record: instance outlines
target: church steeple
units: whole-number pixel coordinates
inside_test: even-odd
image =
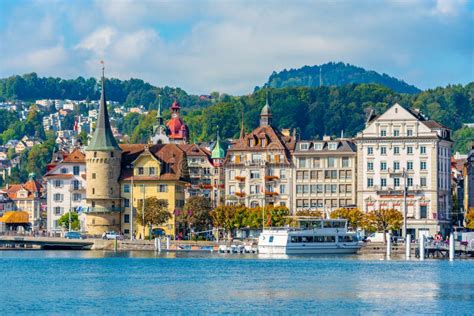
[[[260,120],[260,126],[271,126],[272,122],[272,116],[271,109],[269,103],[269,95],[267,91],[266,103],[262,109],[261,111]]]
[[[220,140],[219,129],[217,132],[217,137],[216,142],[212,151],[211,155],[211,159],[224,159],[225,157],[225,150],[222,146],[220,142]]]
[[[163,120],[161,112],[161,95],[159,95],[159,102],[157,112],[157,118],[158,126],[163,125]]]
[[[89,144],[86,149],[86,151],[104,151],[121,150],[117,142],[113,135],[110,123],[109,118],[107,107],[105,88],[105,83],[104,66],[102,67],[101,90],[101,94],[99,110],[98,117],[94,134]]]

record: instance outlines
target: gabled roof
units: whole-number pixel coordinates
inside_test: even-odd
[[[74,149],[69,155],[64,158],[63,162],[70,163],[85,163],[85,154],[78,148]]]
[[[130,167],[135,160],[145,151],[146,144],[121,144],[120,147],[122,151],[121,170],[120,180],[124,180],[127,181],[132,179],[137,180],[176,180],[187,181],[187,164],[185,152],[176,144],[161,144],[151,145],[149,148],[150,153],[161,163],[161,174],[156,176],[133,176],[133,169]]]
[[[37,193],[38,197],[40,197],[44,191],[42,184],[35,180],[30,180],[23,184],[14,184],[10,186],[7,190],[7,192],[8,196],[12,199],[17,199],[17,195],[19,191],[23,189],[27,191],[28,193],[26,200],[27,199],[34,199],[35,197],[35,193]]]

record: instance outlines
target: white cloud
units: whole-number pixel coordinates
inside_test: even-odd
[[[0,49],[0,75],[28,71],[41,71],[40,75],[97,76],[100,71],[99,59],[106,60],[108,74],[125,79],[132,77],[141,78],[157,85],[179,86],[191,93],[205,93],[214,90],[237,94],[252,92],[254,86],[263,84],[272,71],[334,61],[344,61],[401,78],[422,88],[454,82],[465,82],[472,79],[466,71],[472,61],[472,12],[466,12],[467,1],[427,1],[409,0],[379,1],[363,0],[355,2],[329,1],[255,1],[136,1],[122,0],[112,1],[96,0],[90,8],[82,2],[48,2],[32,9],[27,6],[18,8],[18,15],[0,14],[8,23],[8,27],[0,30],[0,42],[6,43],[7,49]],[[17,55],[29,61],[23,65],[18,62],[10,63]],[[30,18],[18,19],[22,14]]]

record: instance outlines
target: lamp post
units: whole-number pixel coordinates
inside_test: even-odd
[[[145,184],[142,184],[143,195],[142,212],[142,240],[145,240],[145,213],[144,215],[145,208]]]

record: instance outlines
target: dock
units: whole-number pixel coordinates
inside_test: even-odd
[[[70,239],[51,237],[13,236],[0,236],[0,247],[7,249],[23,248],[36,249],[42,249],[46,250],[50,249],[65,250],[86,250],[91,249],[94,244],[94,240]]]

